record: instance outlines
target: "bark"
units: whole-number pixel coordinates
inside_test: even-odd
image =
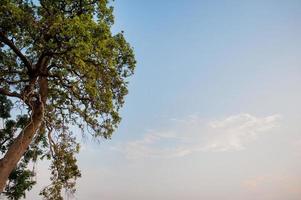
[[[39,98],[32,102],[30,96],[26,95],[29,99],[28,103],[32,106],[32,110],[31,119],[29,123],[21,132],[11,145],[2,159],[0,159],[0,192],[3,192],[7,181],[10,174],[15,168],[17,164],[24,154],[32,141],[35,134],[39,128],[43,120],[44,116],[44,106],[46,103],[48,92],[48,82],[47,77],[43,76],[38,78],[39,92]],[[35,81],[37,80],[36,77],[31,79],[30,83],[28,86],[28,92],[25,88],[25,94],[30,94],[33,89]],[[45,70],[47,62],[43,60],[43,69],[40,64],[38,67],[41,67],[42,70]]]
[[[50,58],[43,54],[39,57],[38,61],[35,66],[31,62],[15,45],[15,44],[6,37],[3,32],[0,32],[0,41],[4,43],[10,47],[16,54],[21,60],[28,69],[29,81],[28,85],[24,89],[21,94],[13,93],[0,88],[0,93],[1,93],[7,96],[17,97],[23,100],[25,104],[31,105],[31,119],[29,123],[20,133],[10,146],[2,159],[0,159],[0,192],[3,192],[7,182],[8,178],[11,173],[15,168],[22,157],[28,148],[41,124],[43,120],[44,116],[44,107],[46,104],[48,92],[47,68]],[[33,100],[33,92],[37,82],[39,91],[34,95],[37,99]]]
[[[33,107],[32,111],[31,120],[27,126],[25,127],[14,141],[4,156],[0,161],[0,192],[3,192],[5,186],[7,181],[10,174],[15,168],[17,164],[29,146],[35,134],[39,128],[43,120],[44,106],[43,102],[39,102]]]

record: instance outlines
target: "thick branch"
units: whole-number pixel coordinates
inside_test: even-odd
[[[22,61],[28,69],[28,71],[32,71],[32,65],[28,58],[18,49],[12,41],[7,38],[3,32],[0,32],[0,41],[4,43],[9,46]]]
[[[22,99],[21,95],[16,92],[11,92],[5,89],[1,88],[0,89],[0,94],[1,94],[12,97],[16,97]]]

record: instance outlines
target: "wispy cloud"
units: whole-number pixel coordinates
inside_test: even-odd
[[[281,117],[280,115],[273,115],[265,117],[259,118],[261,117],[256,117],[249,114],[242,114],[238,115],[230,116],[223,120],[211,122],[210,125],[212,131],[214,135],[210,142],[205,146],[205,150],[220,151],[241,150],[245,148],[245,145],[251,141],[255,140],[259,135],[267,132],[276,126],[278,122]]]
[[[195,152],[210,152],[236,151],[245,149],[247,144],[257,139],[259,135],[263,134],[268,132],[277,126],[281,117],[280,115],[272,115],[264,117],[257,117],[250,114],[243,113],[227,117],[220,120],[208,121],[204,120],[197,116],[190,116],[185,119],[172,119],[172,125],[167,130],[150,131],[145,134],[143,138],[134,141],[130,141],[118,148],[123,152],[124,152],[127,158],[154,157],[179,157],[191,154]]]

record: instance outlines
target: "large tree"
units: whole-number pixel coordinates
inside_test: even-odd
[[[30,159],[36,160],[38,156],[52,158],[51,171],[51,177],[52,185],[44,189],[41,193],[48,199],[61,199],[61,189],[65,188],[70,191],[74,191],[75,179],[81,175],[76,165],[76,159],[74,155],[79,148],[75,138],[75,134],[70,131],[70,126],[77,126],[83,134],[90,134],[94,137],[100,137],[109,138],[120,121],[119,110],[124,102],[124,97],[127,93],[127,78],[134,73],[135,63],[133,50],[126,41],[122,33],[112,34],[111,29],[114,20],[112,12],[113,10],[108,0],[42,0],[38,1],[22,0],[1,0],[0,9],[0,93],[2,100],[1,106],[9,111],[12,104],[21,106],[21,110],[26,112],[25,116],[11,115],[16,119],[10,120],[8,115],[0,116],[7,120],[1,127],[1,152],[3,156],[0,161],[0,191],[3,192],[5,187],[9,193],[10,186],[8,179],[15,180],[18,175],[13,179],[15,173],[24,173],[27,164]],[[22,183],[27,183],[26,190],[34,183],[26,181],[32,175],[27,173]]]

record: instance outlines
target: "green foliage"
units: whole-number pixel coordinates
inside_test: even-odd
[[[11,110],[13,105],[12,102],[8,100],[6,96],[2,95],[0,95],[0,118],[5,119],[9,118],[10,116],[10,110]],[[2,137],[5,135],[1,134],[0,137]]]
[[[79,149],[75,136],[68,128],[72,126],[78,126],[83,133],[88,133],[95,137],[110,138],[120,121],[119,111],[124,102],[124,96],[128,93],[127,86],[127,78],[133,74],[136,62],[132,48],[125,39],[123,33],[112,34],[111,29],[114,22],[113,9],[107,0],[41,0],[37,3],[29,0],[1,0],[0,9],[0,94],[16,98],[26,107],[28,114],[14,120],[9,119],[12,103],[3,96],[0,96],[0,117],[7,121],[1,132],[0,141],[8,140],[0,148],[3,155],[19,131],[29,122],[33,107],[32,103],[42,99],[45,108],[43,123],[26,153],[15,170],[10,176],[11,184],[6,189],[8,197],[12,199],[19,199],[35,182],[30,180],[33,175],[27,168],[28,163],[44,157],[51,159],[52,163],[50,167],[52,184],[44,189],[41,193],[47,199],[62,199],[61,194],[62,187],[73,194],[75,190],[75,181],[80,175],[75,156]],[[47,78],[47,87],[42,87],[40,81]]]
[[[6,186],[5,191],[5,195],[9,198],[7,199],[16,200],[26,196],[25,195],[26,190],[30,190],[32,187],[32,186],[37,182],[33,181],[34,173],[30,170],[26,169],[26,164],[28,163],[21,162],[18,166],[11,174],[9,178],[9,184]]]
[[[74,137],[66,131],[67,132],[59,134],[53,150],[55,154],[50,167],[51,171],[51,178],[52,184],[41,191],[42,195],[47,197],[47,199],[52,200],[62,199],[61,194],[61,189],[64,188],[71,194],[75,192],[75,182],[77,178],[81,176],[80,172],[76,164],[76,159],[73,153],[77,153],[79,150],[79,146],[76,142]]]

